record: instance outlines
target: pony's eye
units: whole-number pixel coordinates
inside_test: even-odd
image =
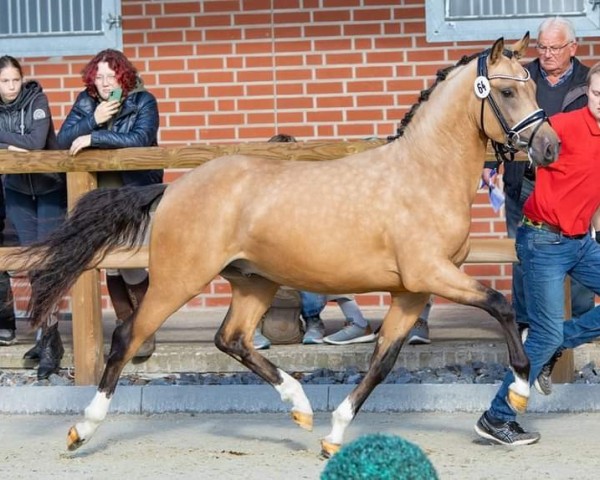
[[[514,93],[512,89],[507,89],[509,88],[501,90],[501,94],[503,98],[512,98],[514,95]]]

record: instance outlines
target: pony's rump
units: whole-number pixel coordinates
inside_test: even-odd
[[[25,248],[20,255],[33,258],[33,263],[29,263],[32,294],[29,305],[29,313],[32,325],[36,327],[49,315],[53,307],[68,290],[83,271],[95,267],[104,257],[108,251],[120,247],[132,247],[140,244],[146,233],[150,222],[150,211],[155,201],[161,197],[167,187],[166,183],[144,186],[127,186],[111,189],[100,189],[94,190],[81,197],[65,222],[46,239]]]

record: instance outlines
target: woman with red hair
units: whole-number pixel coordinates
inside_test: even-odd
[[[73,157],[86,148],[112,149],[119,148],[156,146],[159,123],[159,113],[156,98],[145,89],[137,70],[122,52],[108,49],[100,52],[83,68],[82,77],[85,88],[78,96],[58,134],[58,144],[61,149],[67,149]],[[107,286],[118,322],[125,322],[137,307],[145,294],[148,286],[148,275],[146,269],[121,269],[107,272]],[[146,185],[163,182],[163,171],[158,170],[98,172],[98,187],[118,187],[124,185]],[[149,357],[154,350],[154,337],[150,337],[137,352],[137,357]]]

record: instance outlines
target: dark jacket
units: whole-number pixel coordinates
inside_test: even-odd
[[[10,145],[30,150],[54,150],[58,148],[55,131],[47,98],[40,85],[37,81],[29,81],[24,84],[19,95],[15,101],[8,104],[0,103],[0,148],[7,149]],[[35,196],[66,188],[65,174],[61,173],[44,173],[42,174],[11,174],[5,175],[5,187],[22,193]]]
[[[581,108],[587,105],[587,75],[590,68],[580,63],[577,58],[573,58],[573,71],[569,87],[562,101],[561,111],[566,112]],[[524,174],[527,167],[527,162],[519,161],[519,162],[504,163],[504,172],[503,176],[504,184],[504,188],[506,195],[518,201],[521,194],[521,188]],[[529,70],[532,80],[537,84],[542,81],[545,81],[542,75],[538,59],[524,66]],[[541,108],[545,108],[545,99],[540,97],[540,92],[538,88],[536,100]]]
[[[69,149],[73,141],[80,136],[91,134],[91,148],[107,149],[157,146],[157,136],[159,125],[159,115],[157,102],[154,96],[143,88],[140,83],[140,86],[128,94],[115,118],[106,124],[98,125],[94,118],[94,113],[99,101],[84,91],[79,94],[70,112],[64,122],[58,134],[58,144],[61,149]],[[163,170],[138,170],[136,171],[119,171],[124,185],[145,185],[163,182]]]

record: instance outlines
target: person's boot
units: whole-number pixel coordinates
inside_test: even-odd
[[[0,272],[0,332],[3,332],[0,336],[0,345],[7,346],[16,343],[16,326],[15,319],[13,298],[9,275],[5,272]]]
[[[64,354],[64,349],[58,329],[58,325],[57,323],[46,329],[40,342],[40,360],[37,373],[38,380],[47,379],[52,373],[56,373],[59,369],[61,360]]]
[[[147,291],[149,284],[148,278],[138,284],[132,285],[126,283],[126,287],[128,291],[132,306],[133,306],[133,310],[137,310],[143,299]],[[138,359],[150,357],[155,350],[156,344],[155,334],[146,339],[133,357]]]
[[[121,275],[106,275],[106,282],[108,291],[117,319],[117,325],[125,321],[133,314],[134,308],[133,304],[132,304],[127,285]]]
[[[33,347],[26,351],[22,358],[25,360],[29,360],[34,362],[38,362],[40,358],[41,352],[41,329],[38,329],[36,336],[36,342]]]

